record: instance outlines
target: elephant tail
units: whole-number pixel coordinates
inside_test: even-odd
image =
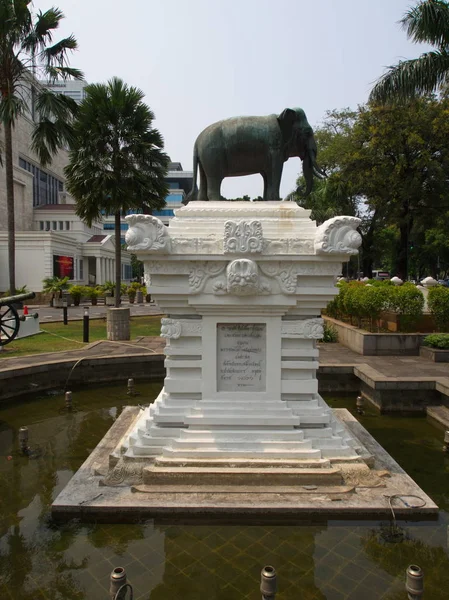
[[[198,191],[197,182],[198,164],[199,160],[198,157],[198,153],[197,142],[195,142],[193,154],[193,184],[191,190],[183,201],[183,204],[186,205],[191,201],[197,200]]]

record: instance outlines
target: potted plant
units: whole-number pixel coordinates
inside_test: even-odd
[[[115,287],[115,283],[110,281],[106,281],[101,287],[102,292],[103,291],[105,298],[105,305],[108,306],[113,306],[115,305],[114,294]]]
[[[51,293],[52,295],[51,306],[62,308],[63,304],[63,291],[67,289],[68,285],[69,277],[60,278],[56,276],[51,277],[43,279],[43,291],[46,293]]]
[[[85,294],[91,301],[92,306],[96,306],[97,304],[98,298],[102,292],[101,288],[99,287],[86,286],[86,294]]]
[[[81,299],[85,294],[86,296],[86,290],[85,286],[79,285],[72,285],[69,289],[69,293],[73,299],[74,303],[75,306],[79,306]]]
[[[130,303],[134,303],[136,296],[136,295],[141,289],[141,284],[137,282],[133,282],[128,286],[127,290],[128,298]]]

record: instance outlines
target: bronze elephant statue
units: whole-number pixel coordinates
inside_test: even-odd
[[[199,135],[194,145],[193,164],[193,189],[186,199],[186,203],[191,200],[222,200],[220,191],[223,178],[261,173],[264,183],[263,200],[280,200],[280,185],[284,162],[291,157],[299,157],[303,163],[303,172],[306,182],[306,196],[312,189],[314,175],[321,178],[325,176],[316,163],[317,149],[312,128],[308,122],[304,111],[299,108],[292,109],[287,108],[279,115],[236,117],[220,121],[209,126]],[[200,186],[198,191],[197,184],[197,169],[200,173]]]

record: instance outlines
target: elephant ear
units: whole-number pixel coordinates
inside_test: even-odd
[[[297,117],[296,111],[287,107],[277,118],[282,134],[284,144],[288,144],[292,136],[293,128],[294,123]]]

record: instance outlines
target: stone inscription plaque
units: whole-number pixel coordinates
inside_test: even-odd
[[[220,323],[217,326],[217,391],[242,392],[248,392],[265,391],[266,387],[266,324],[249,324]]]

